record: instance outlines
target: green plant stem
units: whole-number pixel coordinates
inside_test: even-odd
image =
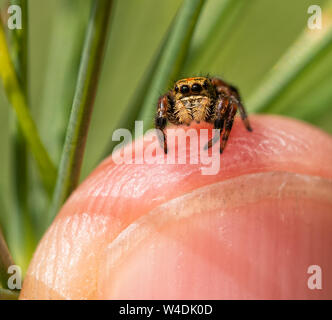
[[[331,109],[332,93],[331,89],[332,79],[332,74],[330,72],[324,76],[319,78],[319,81],[312,83],[309,89],[307,89],[307,96],[304,92],[303,97],[297,97],[290,101],[290,104],[295,105],[301,105],[301,107],[293,108],[283,108],[282,112],[288,115],[311,122],[316,120],[325,116],[329,109]],[[301,101],[305,100],[307,102],[305,104],[297,101]],[[314,108],[311,107],[314,106]]]
[[[50,222],[55,216],[63,203],[76,187],[79,181],[80,173],[89,125],[91,115],[93,107],[104,50],[106,39],[108,26],[110,18],[112,1],[108,0],[94,0],[84,46],[79,72],[75,94],[64,146],[61,158],[58,176],[54,195],[49,213],[48,222]]]
[[[239,17],[246,5],[250,4],[245,0],[220,0],[215,9],[218,13],[203,37],[201,41],[197,42],[191,51],[185,63],[184,69],[185,71],[194,70],[200,67],[206,68],[219,54],[218,52],[220,49],[220,44],[227,43],[227,37],[234,28],[234,24],[239,24]]]
[[[19,232],[18,231],[21,250],[26,255],[25,261],[29,260],[35,247],[36,243],[30,212],[28,206],[28,159],[27,146],[22,131],[15,117],[15,121],[13,131],[13,168],[15,205],[19,215],[19,220],[17,221]],[[17,5],[21,7],[22,15],[22,28],[18,29],[10,30],[10,52],[17,76],[19,82],[26,100],[29,101],[28,92],[28,9],[27,0],[10,0],[10,5]]]
[[[203,6],[205,2],[204,0],[185,0],[180,8],[174,23],[174,26],[167,42],[167,44],[154,74],[149,90],[143,104],[142,110],[138,118],[143,120],[144,128],[147,129],[151,126],[154,112],[159,95],[170,85],[171,81],[176,79],[181,69],[186,58],[193,33]]]
[[[332,1],[329,1],[327,6],[323,9],[323,18],[324,24],[321,30],[310,30],[306,25],[305,29],[300,36],[285,54],[281,58],[271,70],[258,88],[250,98],[248,99],[247,104],[250,110],[257,112],[265,112],[270,111],[271,107],[277,103],[285,93],[287,88],[294,84],[300,77],[304,71],[323,56],[332,43]]]
[[[15,29],[10,31],[11,39],[11,54],[20,85],[27,101],[28,101],[27,78],[27,63],[28,51],[27,46],[28,24],[27,22],[28,8],[26,0],[10,0],[10,4],[20,6],[22,10],[22,29]],[[27,212],[27,191],[28,185],[27,152],[26,144],[21,130],[16,120],[15,122],[13,136],[14,173],[15,179],[15,193],[17,200],[16,202],[21,212]]]
[[[14,264],[14,263],[5,240],[2,233],[1,228],[0,231],[0,283],[3,288],[7,288],[8,275],[7,270],[8,272],[8,267]]]
[[[2,23],[0,25],[0,76],[2,79],[7,96],[15,112],[21,129],[25,139],[37,163],[43,184],[48,194],[51,195],[52,193],[56,178],[56,169],[51,160],[45,148],[42,143],[37,131],[37,129],[28,108],[26,98],[23,90],[20,84],[10,57],[7,43]]]
[[[49,153],[57,164],[60,160],[69,119],[77,77],[88,17],[89,1],[75,1],[59,0],[55,14],[56,18],[50,31],[50,48],[45,72],[46,76],[44,88],[41,94],[40,131],[48,148]],[[57,50],[61,44],[64,48]],[[48,125],[52,120],[52,126]]]

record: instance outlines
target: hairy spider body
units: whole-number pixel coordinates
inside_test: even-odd
[[[237,89],[218,78],[198,77],[181,79],[175,83],[174,88],[159,98],[155,122],[155,127],[161,130],[162,134],[159,138],[162,146],[164,147],[164,152],[167,153],[167,139],[165,129],[168,121],[174,124],[179,125],[183,124],[188,125],[193,121],[199,122],[202,121],[213,123],[215,129],[220,129],[220,136],[216,136],[209,140],[205,148],[210,148],[221,136],[220,147],[220,153],[222,153],[226,145],[233,123],[237,110],[239,109],[241,117],[247,130],[252,131],[245,109],[241,102],[240,96]]]

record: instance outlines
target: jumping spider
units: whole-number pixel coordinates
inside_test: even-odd
[[[155,123],[155,127],[163,132],[159,137],[161,145],[164,147],[164,152],[167,153],[167,139],[165,129],[167,121],[177,125],[184,124],[188,125],[193,121],[199,122],[202,121],[213,123],[215,129],[220,129],[220,136],[215,136],[205,145],[205,149],[210,148],[221,136],[220,147],[220,153],[222,153],[226,145],[233,123],[238,108],[245,127],[248,131],[252,131],[244,106],[242,105],[239,93],[237,89],[218,78],[198,77],[181,79],[175,83],[174,88],[159,98]]]

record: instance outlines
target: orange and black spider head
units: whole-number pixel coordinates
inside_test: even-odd
[[[197,95],[210,97],[212,92],[214,92],[214,89],[210,79],[205,77],[193,77],[191,78],[187,78],[179,80],[175,83],[173,90],[176,99],[179,99],[190,96]]]

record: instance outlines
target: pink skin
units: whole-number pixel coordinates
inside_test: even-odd
[[[26,299],[36,298],[41,299],[61,298],[74,299],[242,299],[299,299],[332,298],[332,137],[302,122],[274,116],[250,116],[253,132],[247,132],[240,120],[236,120],[226,149],[221,156],[221,169],[217,175],[201,175],[200,164],[169,165],[153,164],[115,165],[110,157],[100,164],[70,197],[40,243],[29,268],[23,286],[21,298]],[[309,265],[320,265],[322,272],[322,290],[312,290],[308,289],[308,269]],[[188,128],[212,128],[206,124],[193,124]],[[144,142],[144,149],[148,147],[151,142]]]

